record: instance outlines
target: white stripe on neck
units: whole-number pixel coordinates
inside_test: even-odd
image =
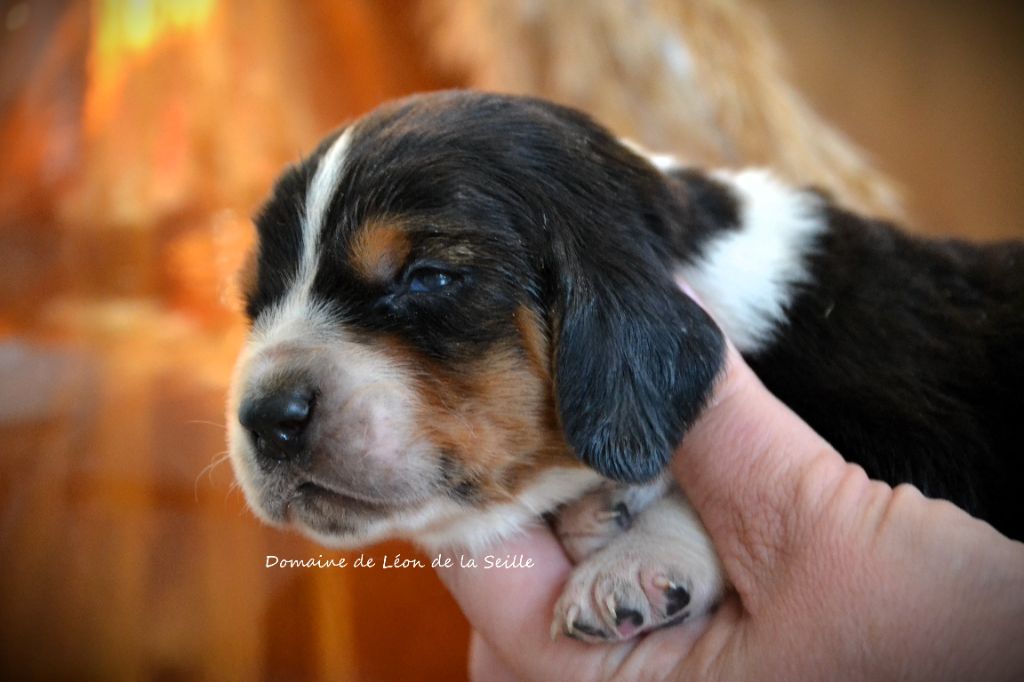
[[[696,293],[739,350],[748,353],[761,350],[771,343],[778,330],[786,324],[787,310],[800,285],[810,280],[807,258],[814,248],[815,238],[826,228],[820,207],[820,199],[812,193],[786,186],[765,170],[745,170],[738,172],[717,171],[712,176],[733,191],[738,202],[740,226],[736,229],[727,228],[714,235],[695,264],[680,267],[677,273]]]

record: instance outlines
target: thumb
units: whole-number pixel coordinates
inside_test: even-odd
[[[685,437],[673,461],[673,471],[707,529],[731,583],[748,609],[759,592],[763,594],[784,567],[780,562],[806,535],[800,521],[817,518],[818,512],[845,477],[852,473],[868,481],[862,470],[849,464],[821,437],[765,388],[732,345],[728,345],[725,369],[707,408]]]

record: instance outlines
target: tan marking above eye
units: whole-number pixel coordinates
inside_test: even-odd
[[[404,228],[396,223],[386,222],[372,222],[365,225],[353,238],[350,244],[349,261],[355,271],[368,280],[374,282],[384,282],[393,279],[405,263],[411,248],[408,236]]]

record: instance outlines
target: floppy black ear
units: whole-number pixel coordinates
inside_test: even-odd
[[[657,476],[704,405],[723,362],[724,338],[710,318],[674,284],[672,265],[694,250],[694,241],[730,220],[728,203],[702,183],[685,182],[662,173],[582,113],[540,100],[486,96],[473,99],[473,110],[490,122],[476,139],[479,149],[487,150],[487,173],[496,181],[479,191],[482,196],[501,197],[500,210],[488,212],[487,221],[501,217],[515,227],[536,259],[531,293],[549,311],[555,400],[565,437],[583,461],[608,477],[636,483]],[[462,126],[460,140],[471,127]]]
[[[641,482],[655,477],[664,467],[687,430],[703,408],[724,361],[724,340],[721,331],[699,306],[679,290],[665,265],[628,247],[609,258],[585,258],[576,261],[562,279],[560,326],[556,321],[557,342],[553,360],[558,408],[565,436],[582,460],[607,477],[627,482]]]

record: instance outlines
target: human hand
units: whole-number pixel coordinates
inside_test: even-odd
[[[673,462],[673,471],[708,530],[734,590],[711,616],[619,644],[590,645],[547,635],[552,606],[571,567],[552,533],[541,527],[505,543],[493,553],[524,554],[534,559],[535,568],[504,571],[447,570],[440,573],[475,629],[470,666],[477,679],[830,679],[1022,679],[1024,668],[1024,544],[1013,542],[949,503],[925,498],[912,486],[891,487],[868,479],[862,468],[846,463],[832,447],[768,392],[731,346],[726,371],[707,410],[685,439]]]

